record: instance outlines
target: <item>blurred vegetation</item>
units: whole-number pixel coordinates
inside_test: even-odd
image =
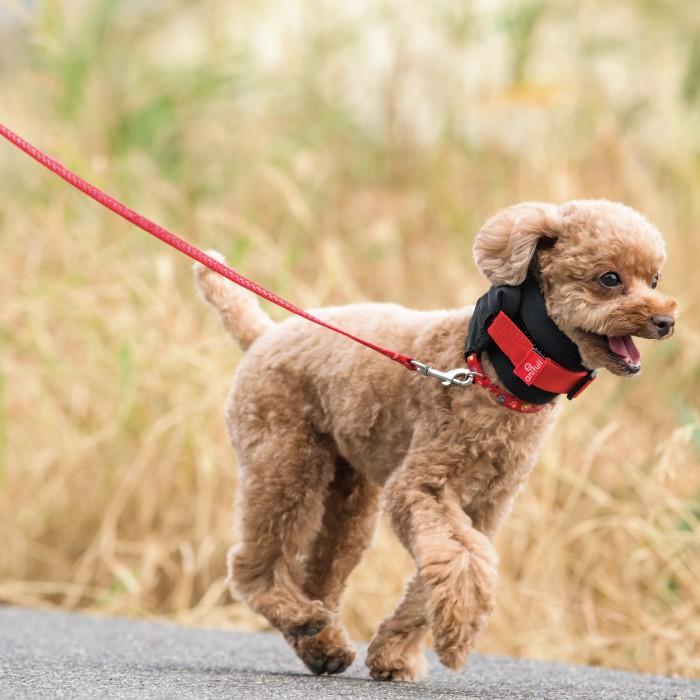
[[[502,206],[528,199],[611,198],[639,208],[667,234],[670,256],[662,287],[681,298],[679,331],[669,343],[643,346],[646,372],[633,382],[607,377],[566,411],[500,539],[502,579],[497,610],[480,649],[700,677],[700,293],[697,185],[700,174],[700,5],[683,1],[513,0],[492,3],[299,0],[248,3],[114,0],[5,0],[0,6],[0,119],[89,179],[201,246],[219,248],[242,272],[307,306],[375,299],[427,308],[470,304],[485,287],[471,261],[471,243],[481,221]],[[194,298],[188,262],[89,202],[12,149],[0,143],[0,601],[172,618],[197,624],[254,627],[264,624],[225,593],[224,551],[230,544],[235,468],[222,420],[222,404],[238,357],[213,316]],[[375,545],[351,580],[344,616],[354,636],[366,639],[397,599],[412,565],[384,524]]]

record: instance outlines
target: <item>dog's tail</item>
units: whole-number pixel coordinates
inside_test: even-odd
[[[223,325],[244,351],[260,336],[275,325],[268,315],[263,311],[253,293],[236,285],[232,282],[198,262],[194,264],[195,283],[206,301],[218,309]],[[210,250],[206,253],[220,262],[225,262],[224,257],[216,251]]]

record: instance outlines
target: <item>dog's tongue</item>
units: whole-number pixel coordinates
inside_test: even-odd
[[[608,336],[608,342],[609,346],[612,351],[623,358],[631,364],[639,364],[641,356],[639,351],[633,341],[631,336]]]

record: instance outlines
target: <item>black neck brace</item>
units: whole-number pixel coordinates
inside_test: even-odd
[[[529,274],[524,282],[517,286],[504,285],[491,287],[488,292],[478,300],[469,324],[466,345],[466,355],[486,351],[499,379],[510,393],[523,400],[535,404],[549,403],[558,395],[534,386],[529,386],[513,373],[514,366],[488,333],[487,329],[497,314],[502,311],[523,331],[542,355],[572,371],[590,372],[583,364],[578,349],[575,343],[561,331],[547,314],[544,298],[535,277]]]

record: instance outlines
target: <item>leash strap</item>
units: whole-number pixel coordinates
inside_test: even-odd
[[[100,204],[168,245],[202,264],[242,287],[288,311],[316,324],[342,335],[395,361],[412,371],[418,370],[414,360],[407,356],[382,347],[326,322],[284,299],[262,286],[245,277],[226,265],[207,255],[202,251],[149,219],[136,212],[85,180],[23,139],[0,122],[0,134],[11,143],[45,167]]]

